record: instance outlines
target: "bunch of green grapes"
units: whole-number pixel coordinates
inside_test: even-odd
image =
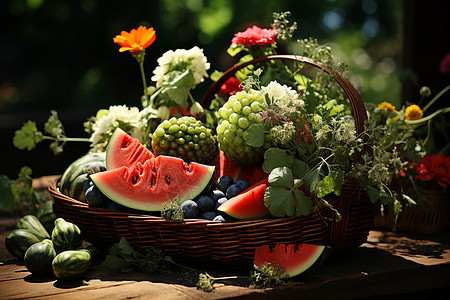
[[[227,158],[241,165],[250,165],[261,161],[265,151],[270,145],[268,140],[268,136],[265,136],[265,144],[261,147],[254,147],[247,144],[243,137],[244,133],[252,124],[256,124],[260,122],[262,118],[262,113],[265,109],[264,105],[265,101],[262,91],[252,90],[250,92],[242,91],[230,96],[228,100],[219,110],[219,121],[216,130],[220,150],[222,150]]]
[[[168,155],[183,158],[187,163],[192,161],[205,164],[211,163],[217,154],[217,146],[211,129],[204,126],[202,122],[190,116],[186,116],[178,118],[173,117],[168,120],[163,121],[156,129],[152,135],[152,148],[155,155]]]

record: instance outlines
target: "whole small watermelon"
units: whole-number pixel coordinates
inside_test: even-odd
[[[9,233],[5,240],[5,245],[9,253],[21,260],[23,259],[25,254],[29,247],[36,243],[41,242],[44,238],[29,230],[25,229],[16,229]]]
[[[52,241],[49,239],[44,239],[42,242],[36,243],[29,247],[24,256],[24,261],[25,265],[30,272],[35,276],[44,276],[52,274],[52,262],[56,255],[56,252],[53,245]]]
[[[77,250],[69,250],[59,253],[54,259],[52,263],[52,268],[55,275],[58,279],[68,281],[80,278],[86,271],[91,264],[92,260],[92,256],[90,252],[86,249],[81,249]]]
[[[85,188],[89,186],[85,183],[90,180],[87,176],[88,172],[98,172],[106,170],[105,152],[89,152],[89,153],[79,158],[69,165],[69,166],[64,172],[60,182],[60,191],[64,194],[75,199],[85,202]]]
[[[63,252],[61,251],[76,249],[81,246],[83,239],[81,233],[81,231],[78,226],[70,222],[65,221],[62,217],[55,220],[55,226],[52,232],[52,241],[57,252]]]

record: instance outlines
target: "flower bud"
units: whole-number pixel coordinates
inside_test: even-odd
[[[200,103],[196,102],[194,103],[193,103],[190,109],[190,114],[194,116],[202,112],[203,112],[204,108],[202,107]]]
[[[157,116],[162,120],[168,120],[170,116],[170,109],[166,106],[159,106],[157,110]]]

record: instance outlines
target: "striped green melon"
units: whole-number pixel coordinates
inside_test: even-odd
[[[53,260],[52,265],[53,272],[58,279],[68,281],[77,279],[83,276],[87,269],[91,265],[92,259],[92,255],[88,250],[84,249],[80,249],[78,250],[70,250],[64,251],[58,254]]]
[[[77,199],[73,196],[76,189],[72,187],[72,186],[76,178],[83,174],[87,174],[86,166],[91,163],[95,162],[99,162],[105,164],[106,157],[105,152],[89,152],[89,153],[79,158],[69,165],[69,166],[64,172],[60,182],[60,192],[70,197]],[[78,187],[76,190],[78,191]]]
[[[49,239],[50,235],[37,217],[33,215],[25,215],[19,220],[17,224],[17,228],[22,229],[27,229],[31,231],[43,239]]]
[[[24,256],[24,261],[25,265],[30,272],[35,276],[44,276],[52,274],[52,262],[56,255],[56,253],[52,241],[49,239],[45,239],[41,242],[36,243],[29,247]]]
[[[29,247],[36,243],[41,242],[43,238],[30,231],[26,229],[16,229],[9,233],[5,240],[5,245],[9,253],[15,257],[21,260],[23,259],[25,254]]]
[[[62,217],[55,220],[55,226],[52,232],[52,241],[54,245],[57,252],[63,252],[61,251],[76,249],[81,246],[83,239],[81,233],[81,231],[78,226],[70,222],[65,221]]]

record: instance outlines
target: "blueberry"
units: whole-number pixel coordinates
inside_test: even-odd
[[[124,210],[119,205],[112,201],[108,201],[108,202],[105,208],[109,210],[121,212]]]
[[[243,191],[242,187],[237,184],[233,183],[227,190],[226,193],[226,197],[229,199],[239,194]]]
[[[91,185],[86,191],[85,194],[86,202],[90,205],[94,206],[95,207],[99,207],[103,205],[106,202],[107,198],[95,185]]]
[[[242,189],[242,191],[243,191],[250,187],[251,186],[249,182],[247,180],[243,179],[239,179],[235,181],[235,184],[239,185]]]
[[[222,215],[218,215],[212,220],[215,221],[225,222],[225,220],[223,216]]]
[[[216,201],[221,198],[226,197],[224,192],[223,192],[219,190],[213,190],[211,194],[211,198],[212,197],[214,201]]]
[[[233,184],[233,178],[229,175],[225,175],[217,179],[216,185],[218,189],[225,193],[228,188]]]
[[[229,199],[225,198],[227,197],[224,197],[219,199],[216,201],[215,208],[216,213],[218,208],[218,207]]]
[[[198,218],[201,219],[213,220],[216,216],[217,216],[215,212],[211,211],[204,211],[200,213]]]
[[[215,206],[215,202],[213,198],[207,195],[201,195],[197,200],[198,208],[201,209],[199,210],[204,212],[207,211],[213,211]]]
[[[184,214],[184,218],[188,219],[197,218],[199,213],[199,208],[197,203],[192,200],[187,200],[183,202],[181,206],[183,210]]]

